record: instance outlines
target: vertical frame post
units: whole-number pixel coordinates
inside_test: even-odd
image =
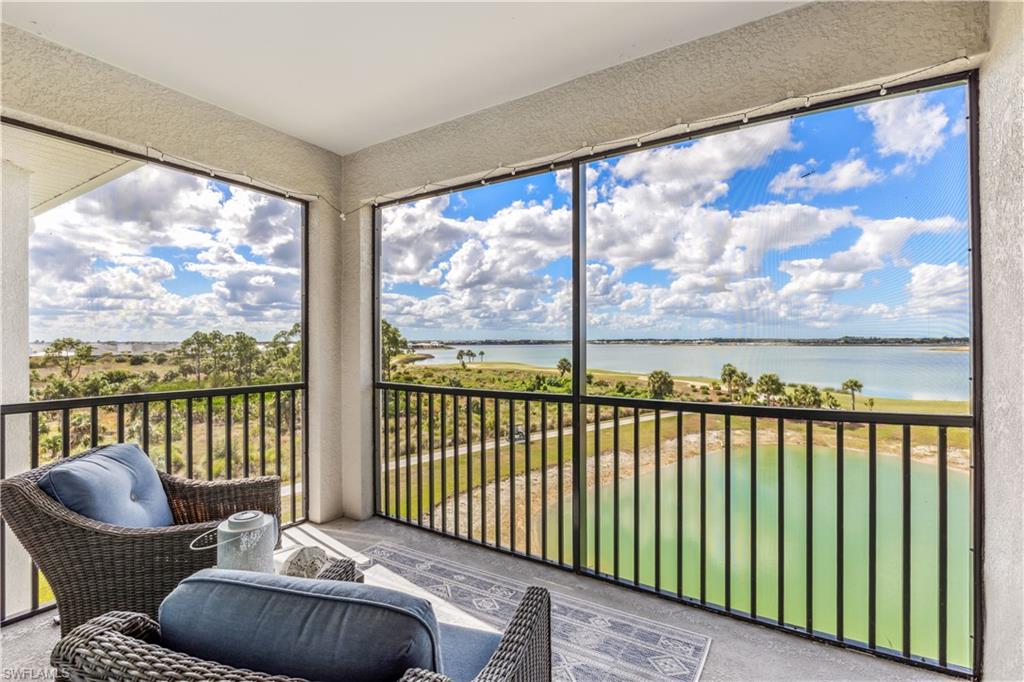
[[[586,278],[585,213],[586,179],[582,163],[578,160],[572,164],[572,245],[573,261],[572,280],[573,310],[572,349],[572,394],[573,416],[572,444],[573,474],[572,516],[573,520],[573,570],[579,573],[585,561],[587,549],[586,542],[586,487],[587,481],[585,432],[586,428],[586,408],[581,399],[586,389]]]

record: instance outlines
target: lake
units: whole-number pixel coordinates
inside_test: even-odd
[[[705,345],[588,344],[588,369],[616,371],[645,374],[659,368],[677,376],[718,377],[724,364],[731,363],[755,378],[764,372],[775,372],[784,382],[812,384],[824,388],[836,388],[847,378],[856,378],[863,383],[865,396],[921,400],[967,400],[970,396],[970,352],[921,346],[836,346],[725,344]],[[457,362],[456,354],[459,349],[483,352],[485,362],[511,362],[553,368],[561,357],[571,357],[571,346],[567,344],[528,345],[524,344],[502,345],[462,345],[457,348],[422,351],[434,356],[423,364],[448,364]]]
[[[937,606],[938,582],[937,469],[933,462],[913,462],[911,466],[911,647],[914,654],[935,657],[938,651]],[[876,641],[880,647],[898,649],[901,645],[901,461],[897,457],[879,456],[877,475],[877,588]],[[844,635],[849,639],[867,641],[868,461],[864,452],[848,450],[844,460]],[[970,475],[964,471],[949,469],[949,552],[948,653],[951,664],[971,665],[970,622],[971,618]],[[836,457],[833,448],[814,448],[813,594],[815,631],[836,633]],[[805,621],[805,454],[802,446],[785,449],[785,622],[802,627]],[[758,449],[757,529],[757,606],[760,617],[777,618],[777,449],[763,444]],[[731,602],[734,609],[750,611],[750,472],[748,448],[734,447],[732,458],[732,543]],[[725,586],[724,461],[719,450],[707,458],[706,598],[722,606]],[[699,599],[700,569],[700,487],[699,457],[684,460],[683,525],[683,594]],[[661,588],[675,592],[677,584],[676,468],[674,463],[661,469]],[[640,582],[654,586],[655,474],[649,470],[640,477]],[[625,476],[620,482],[619,574],[628,581],[633,578],[633,480]],[[614,487],[609,483],[601,487],[601,572],[613,573]],[[548,508],[549,556],[557,553],[557,504]],[[587,566],[594,567],[593,488],[587,502],[590,516]],[[565,551],[571,557],[571,513],[564,517]]]

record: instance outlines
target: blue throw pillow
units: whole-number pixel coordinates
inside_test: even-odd
[[[118,526],[138,528],[173,526],[173,516],[157,471],[145,453],[136,444],[116,444],[95,449],[56,465],[39,479],[38,484],[42,490],[59,503],[77,513],[93,520]]]
[[[310,579],[234,570],[204,569],[183,580],[164,600],[158,612],[162,646],[198,658],[265,673],[328,682],[395,682],[410,668],[441,671],[441,655],[439,631],[431,605],[426,599],[385,588],[351,582]]]

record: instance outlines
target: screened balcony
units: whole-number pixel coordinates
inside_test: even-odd
[[[407,7],[386,18],[375,8],[329,4],[288,13],[274,6],[239,5],[247,32],[207,7],[45,9],[16,3],[4,10],[4,184],[0,441],[4,480],[111,443],[138,443],[159,474],[210,482],[277,476],[281,484],[279,570],[301,546],[352,559],[367,583],[423,596],[443,621],[503,632],[509,606],[530,585],[552,592],[552,679],[1019,679],[1024,661],[1018,525],[1021,354],[1020,147],[1020,6],[997,3],[645,5]],[[4,523],[0,586],[5,672],[44,675],[60,633],[51,581]],[[103,46],[114,24],[160,27],[165,42],[193,45],[189,57],[157,63],[141,29]],[[564,37],[525,55],[526,18]],[[338,24],[375,27],[338,39]],[[458,37],[476,60],[447,52]]]

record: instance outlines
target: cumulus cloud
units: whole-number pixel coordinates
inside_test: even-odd
[[[870,217],[853,205],[815,205],[809,201],[819,194],[848,192],[883,180],[884,172],[870,166],[855,148],[820,173],[813,159],[775,172],[766,189],[786,201],[743,202],[731,208],[738,174],[765,168],[776,154],[799,149],[790,120],[586,164],[588,188],[586,250],[587,324],[600,333],[640,329],[645,334],[703,332],[709,334],[746,325],[826,329],[867,316],[902,315],[921,298],[932,273],[928,269],[912,272],[904,304],[874,302],[852,303],[847,293],[863,289],[868,275],[888,267],[911,268],[904,247],[914,235],[933,235],[965,230],[963,221],[950,217]],[[452,330],[535,331],[565,338],[569,333],[571,286],[563,266],[571,256],[571,214],[562,204],[528,199],[536,192],[527,187],[523,200],[513,201],[487,219],[446,217],[446,197],[388,209],[385,213],[383,256],[385,267],[384,315],[403,328]],[[901,114],[883,108],[865,109],[861,115],[875,122],[876,138],[888,154],[900,154],[917,164],[934,154],[934,140],[893,138],[896,117],[908,115],[939,121],[944,114],[922,99]],[[557,171],[553,179],[560,198],[571,190],[571,172]],[[945,122],[930,128],[941,136]]]
[[[927,96],[916,95],[893,98],[858,107],[857,114],[874,125],[874,140],[880,153],[884,156],[897,155],[905,157],[907,164],[918,164],[930,160],[946,141],[946,127],[950,120],[942,103],[929,104]],[[908,169],[909,165],[897,166],[897,172]]]
[[[30,241],[30,298],[32,335],[43,339],[66,334],[88,339],[178,339],[199,328],[239,329],[263,338],[299,320],[301,295],[300,258],[301,208],[297,204],[242,188],[226,190],[207,179],[157,166],[146,166],[36,217]],[[199,276],[185,287],[179,285],[183,275]]]
[[[777,194],[796,195],[809,199],[820,193],[833,193],[865,187],[880,181],[885,177],[881,171],[870,168],[862,157],[834,162],[825,173],[818,173],[813,165],[793,164],[789,169],[773,178],[769,186],[770,191]]]

